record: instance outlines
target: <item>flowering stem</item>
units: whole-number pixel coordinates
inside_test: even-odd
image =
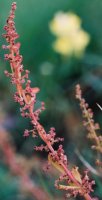
[[[56,141],[57,142],[62,140],[58,138],[55,138],[55,133],[53,129],[50,130],[48,134],[43,127],[39,122],[39,115],[42,110],[44,110],[44,105],[39,109],[35,111],[34,110],[34,106],[36,102],[36,95],[39,90],[39,88],[31,88],[30,84],[30,80],[28,78],[28,70],[24,70],[23,68],[22,61],[22,57],[19,53],[20,43],[15,43],[15,40],[19,37],[15,29],[14,19],[15,15],[16,3],[13,3],[9,18],[8,17],[7,24],[4,28],[6,30],[6,34],[3,35],[6,39],[9,44],[8,46],[3,46],[3,48],[8,49],[9,49],[9,54],[5,54],[5,57],[10,63],[12,73],[10,75],[10,73],[6,71],[5,73],[6,75],[11,77],[11,80],[12,84],[15,84],[17,91],[15,95],[15,101],[19,103],[21,106],[21,116],[30,118],[34,131],[36,130],[41,139],[45,142],[46,146],[36,147],[36,149],[45,149],[48,153],[49,156],[53,163],[57,165],[56,169],[61,168],[62,168],[65,176],[70,184],[74,184],[74,186],[78,189],[74,190],[73,187],[70,192],[71,194],[75,196],[78,194],[83,197],[87,200],[92,200],[91,196],[89,194],[92,190],[91,185],[92,187],[93,182],[89,182],[89,178],[88,180],[86,175],[81,181],[80,183],[77,178],[73,175],[72,171],[67,168],[68,164],[67,162],[67,158],[62,147],[62,145],[59,145],[58,150],[54,150],[53,145]],[[26,131],[27,136],[28,136],[30,131]],[[81,175],[79,173],[80,177],[81,179]]]

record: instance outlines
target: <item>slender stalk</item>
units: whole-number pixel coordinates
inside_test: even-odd
[[[68,183],[70,187],[70,184],[74,185],[69,191],[71,195],[75,196],[79,194],[79,195],[84,197],[85,200],[91,200],[94,198],[91,198],[90,193],[92,190],[93,181],[89,181],[89,178],[87,174],[84,178],[81,178],[80,172],[79,174],[81,181],[78,180],[76,176],[72,173],[72,170],[68,169],[68,165],[67,158],[64,152],[62,145],[59,145],[58,149],[54,151],[53,144],[56,142],[61,141],[61,139],[55,137],[56,134],[52,128],[49,133],[46,133],[44,127],[40,124],[39,119],[39,115],[42,110],[44,110],[44,105],[42,105],[42,107],[37,110],[33,109],[36,102],[36,95],[39,90],[39,88],[31,88],[30,84],[30,80],[28,78],[28,70],[24,70],[23,68],[22,61],[22,57],[19,53],[20,43],[16,43],[15,40],[19,37],[17,33],[16,33],[14,21],[16,7],[16,3],[13,3],[12,6],[10,14],[7,21],[7,25],[3,28],[6,30],[6,34],[3,35],[6,39],[9,45],[7,46],[3,46],[4,48],[9,49],[9,54],[5,54],[5,58],[10,61],[11,71],[13,73],[5,72],[6,75],[11,77],[11,80],[12,84],[15,84],[17,90],[15,96],[15,101],[19,103],[21,106],[21,116],[30,118],[31,123],[33,127],[33,131],[35,131],[36,130],[41,139],[45,142],[45,146],[37,147],[35,148],[40,150],[44,149],[47,151],[52,163],[56,165],[56,169],[61,168],[64,174],[62,174],[62,180],[65,180],[65,176],[67,180],[67,185]],[[31,131],[26,131],[26,136],[28,136]],[[58,190],[60,188],[58,184],[57,186]],[[62,188],[66,188],[66,185],[65,187]]]

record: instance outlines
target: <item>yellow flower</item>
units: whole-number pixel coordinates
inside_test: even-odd
[[[76,56],[81,56],[87,46],[90,40],[90,38],[89,34],[84,31],[81,27],[81,19],[76,15],[70,12],[69,13],[59,12],[55,15],[55,16],[53,20],[50,22],[49,26],[52,33],[57,37],[55,41],[54,43],[53,41],[53,49],[57,52],[63,55],[67,56],[67,55],[69,56],[73,54]]]
[[[53,49],[57,52],[63,55],[71,55],[73,50],[72,42],[70,41],[68,37],[58,37],[54,43],[53,41]]]
[[[68,13],[58,12],[55,16],[53,20],[51,21],[49,25],[51,32],[57,36],[65,36],[70,34],[74,31],[78,30],[80,28],[81,22],[80,18],[74,14],[70,12]]]
[[[90,38],[89,34],[82,30],[80,30],[75,36],[73,39],[74,39],[73,42],[73,48],[76,55],[80,53],[81,51],[85,51],[84,50],[88,44],[90,40]]]

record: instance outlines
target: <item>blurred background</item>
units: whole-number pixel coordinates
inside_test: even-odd
[[[90,164],[96,171],[101,170],[96,167],[95,162],[97,155],[91,148],[92,142],[87,139],[87,132],[83,126],[81,112],[77,101],[75,98],[75,86],[78,82],[81,85],[84,97],[93,111],[95,120],[97,122],[102,126],[102,111],[97,107],[96,103],[98,103],[102,106],[102,0],[84,0],[86,1],[76,0],[53,0],[55,1],[48,0],[16,0],[17,4],[16,16],[15,20],[16,24],[16,29],[20,36],[19,40],[21,43],[21,52],[25,69],[31,70],[30,77],[32,82],[32,86],[36,86],[40,88],[40,92],[38,95],[37,107],[44,100],[47,109],[41,114],[40,120],[47,132],[52,126],[56,128],[57,135],[65,138],[63,145],[71,166],[78,165],[81,172]],[[13,93],[15,89],[10,83],[9,79],[5,78],[4,71],[6,69],[10,69],[8,63],[4,61],[4,52],[1,47],[5,42],[1,36],[0,41],[0,200],[33,200],[64,199],[65,194],[54,189],[54,181],[59,175],[52,169],[48,174],[44,173],[44,168],[46,167],[47,153],[34,152],[34,146],[42,144],[41,140],[30,137],[26,139],[23,135],[25,129],[30,129],[31,127],[28,119],[24,119],[20,116],[19,105],[13,102]],[[0,35],[2,35],[4,26],[9,13],[11,4],[14,1],[0,0]],[[102,178],[91,171],[90,177],[96,181],[94,195],[102,199]],[[82,199],[79,197],[75,199]]]

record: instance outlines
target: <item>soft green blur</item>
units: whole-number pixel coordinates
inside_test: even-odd
[[[102,125],[102,113],[95,103],[99,103],[102,107],[102,0],[53,0],[17,0],[17,6],[15,22],[17,31],[20,36],[19,40],[21,43],[21,54],[23,55],[24,67],[30,71],[30,78],[32,82],[32,86],[36,86],[40,88],[40,92],[38,95],[37,107],[40,105],[41,101],[45,101],[46,109],[41,115],[41,122],[47,131],[53,125],[56,129],[57,135],[65,138],[64,148],[71,164],[78,165],[81,169],[85,169],[85,167],[75,153],[76,148],[80,151],[86,161],[96,168],[95,164],[96,156],[97,156],[91,149],[91,142],[85,138],[87,134],[82,126],[82,119],[77,101],[75,99],[75,84],[80,83],[83,90],[84,96],[95,114],[95,120]],[[41,144],[41,140],[29,138],[30,139],[24,139],[23,134],[24,129],[31,128],[29,121],[20,117],[19,106],[13,102],[12,94],[15,90],[8,80],[4,75],[3,71],[6,69],[10,70],[9,64],[4,61],[3,56],[4,52],[1,48],[2,44],[6,43],[4,39],[1,36],[0,41],[0,106],[2,109],[2,114],[0,117],[1,126],[3,125],[11,134],[15,143],[14,143],[18,153],[23,154],[29,157],[35,154],[33,150],[34,145]],[[67,56],[62,56],[54,51],[52,47],[55,37],[50,31],[49,24],[54,17],[54,15],[59,11],[75,13],[82,21],[82,27],[90,36],[90,41],[84,53],[81,57]],[[4,181],[10,176],[9,167],[5,166],[1,158],[0,173],[0,200],[24,199],[24,197],[17,195],[19,190],[15,178],[11,176],[9,181]],[[14,1],[0,0],[0,36],[3,32],[3,26],[5,25],[10,9],[11,3]],[[36,180],[38,175],[39,180],[37,184],[41,185],[50,195],[52,199],[57,199],[58,194],[55,191],[53,186],[55,181],[51,179],[51,184],[49,183],[49,178],[44,179],[40,171],[36,176]],[[101,189],[102,185],[102,179],[92,174],[92,178],[96,180],[95,195],[102,199],[102,193]],[[46,154],[39,153],[38,156],[47,157]],[[4,121],[1,119],[4,112],[6,116]],[[3,187],[4,187],[7,194],[4,195]],[[4,186],[1,186],[3,181]],[[8,187],[9,184],[12,187]]]

